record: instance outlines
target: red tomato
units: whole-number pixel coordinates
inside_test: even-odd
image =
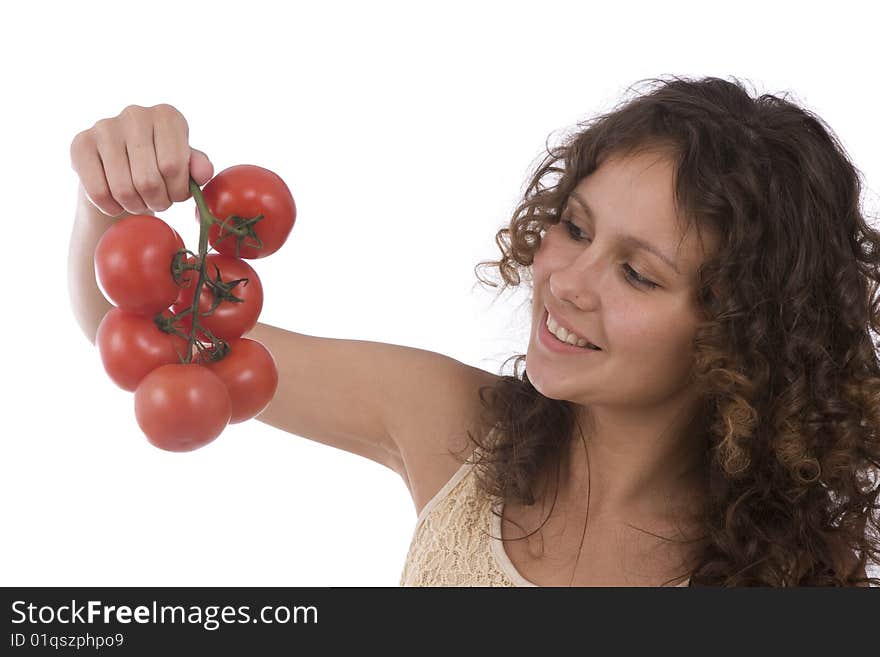
[[[133,391],[147,374],[161,365],[182,362],[189,348],[188,341],[180,336],[162,332],[151,317],[128,312],[118,308],[113,308],[105,314],[98,328],[95,341],[104,368],[111,380],[124,390]],[[168,317],[167,309],[163,314]]]
[[[172,275],[171,267],[174,255],[182,242],[174,230],[162,220],[150,215],[133,215],[118,221],[105,231],[96,246],[94,257],[96,278],[108,300],[121,309],[144,315],[154,315],[171,306],[178,294],[178,287]]]
[[[137,422],[151,444],[162,449],[175,452],[192,451],[205,445],[217,438],[227,425],[231,416],[231,401],[225,385],[216,374],[207,368],[193,363],[162,365],[148,374],[137,388],[134,395]]]
[[[185,245],[183,240],[179,234],[176,230],[172,228],[173,234],[174,232],[175,239],[178,245],[178,250],[183,250],[185,249]]]
[[[275,361],[270,351],[258,341],[246,338],[238,338],[228,341],[229,351],[220,361],[204,362],[205,367],[213,371],[225,384],[229,392],[232,404],[232,412],[230,424],[238,423],[253,418],[266,408],[276,392],[278,381],[278,374]]]
[[[240,245],[236,235],[230,233],[217,223],[211,225],[208,240],[218,253],[246,259],[255,259],[265,257],[277,251],[286,241],[293,227],[296,217],[296,206],[290,190],[281,178],[272,171],[258,166],[245,164],[229,167],[216,175],[201,189],[204,199],[213,216],[221,222],[228,221],[231,215],[247,219],[262,215],[262,219],[253,224],[255,234],[262,243],[262,248],[256,248],[257,242],[250,236],[244,238]],[[199,213],[197,208],[195,217],[199,220]]]
[[[229,340],[239,337],[251,330],[256,324],[263,305],[263,290],[259,277],[252,267],[242,260],[231,256],[220,254],[207,254],[206,259],[206,278],[216,278],[215,266],[219,268],[221,280],[226,283],[241,279],[246,279],[232,288],[231,293],[243,302],[223,300],[210,315],[203,315],[211,309],[215,294],[206,282],[202,285],[199,301],[199,324],[204,326],[220,339]],[[179,296],[172,306],[172,312],[178,314],[193,304],[196,285],[198,279],[197,272],[193,271],[192,281],[187,286],[179,288]],[[183,331],[189,334],[192,330],[192,314],[182,316],[180,325]],[[197,339],[204,340],[202,335],[196,335]],[[195,258],[189,257],[189,261],[194,263]]]

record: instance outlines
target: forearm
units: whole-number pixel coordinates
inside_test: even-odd
[[[105,231],[118,220],[131,215],[125,214],[111,218],[100,211],[89,201],[81,184],[78,191],[75,220],[70,240],[68,255],[68,284],[71,306],[75,317],[86,337],[94,344],[98,326],[106,313],[114,306],[107,301],[97,284],[94,266],[94,253],[96,245]]]

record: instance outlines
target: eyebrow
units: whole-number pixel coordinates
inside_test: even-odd
[[[627,234],[623,234],[620,239],[625,244],[651,253],[659,258],[680,275],[681,273],[674,261],[655,246],[644,240],[633,235]],[[597,222],[596,214],[590,207],[586,200],[577,192],[573,191],[571,195],[583,209],[586,214],[594,223]]]

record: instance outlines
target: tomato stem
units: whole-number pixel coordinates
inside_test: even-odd
[[[190,176],[189,181],[190,191],[199,211],[200,223],[202,227],[206,227],[206,221],[209,228],[212,223],[218,222],[217,218],[213,216],[206,202],[199,186],[194,179]],[[200,254],[206,252],[208,235],[207,230],[200,232],[199,248]]]
[[[247,279],[224,282],[217,267],[217,283],[206,276],[206,259],[211,225],[218,222],[224,229],[227,225],[225,221],[221,222],[212,214],[196,181],[190,175],[189,182],[190,192],[197,205],[200,227],[198,253],[198,264],[193,266],[180,262],[185,256],[176,257],[172,267],[175,274],[185,269],[198,269],[198,277],[194,292],[192,305],[175,317],[175,319],[188,313],[192,315],[192,324],[188,338],[188,351],[182,363],[187,364],[192,362],[194,346],[198,349],[200,356],[207,350],[196,337],[200,331],[211,340],[210,359],[222,358],[228,351],[228,344],[215,336],[204,326],[200,325],[198,321],[201,291],[204,285],[208,284],[214,297],[214,301],[211,308],[205,315],[211,314],[222,301],[243,302],[231,292],[236,285],[243,282],[247,285]],[[263,215],[248,219],[229,217],[232,225],[228,230],[238,238],[237,252],[243,238],[251,234],[257,241],[256,248],[262,248],[262,243],[253,231],[253,224],[261,220]],[[235,225],[241,220],[241,226]]]
[[[200,293],[206,278],[206,258],[210,225],[218,221],[212,214],[205,201],[200,188],[194,179],[190,176],[189,184],[191,193],[197,205],[199,213],[200,227],[198,253],[198,278],[194,292],[193,302],[190,309],[192,316],[192,325],[189,336],[188,349],[184,363],[189,364],[192,360],[193,348],[196,342],[196,335],[201,327],[198,323]]]

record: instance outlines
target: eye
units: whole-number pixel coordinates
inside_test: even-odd
[[[631,267],[625,263],[622,268],[624,271],[624,275],[633,285],[642,287],[648,289],[654,289],[660,286],[643,277]],[[581,232],[580,228],[569,219],[564,217],[560,222],[565,224],[569,235],[572,239],[579,242],[587,239]]]

